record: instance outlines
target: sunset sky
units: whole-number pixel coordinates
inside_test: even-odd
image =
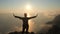
[[[59,5],[60,7],[60,0],[0,0],[0,4],[1,6],[0,7],[3,8],[17,8],[22,7],[29,3],[33,6],[39,7],[40,9],[40,7],[45,8],[47,7],[52,8],[50,7],[54,8],[52,7],[60,8]]]
[[[22,27],[22,21],[13,17],[13,13],[18,16],[19,16],[23,17],[25,12],[26,13],[28,14],[28,17],[35,16],[37,14],[38,14],[37,18],[31,20],[29,24],[30,26],[30,27],[29,31],[38,32],[39,32],[42,27],[47,27],[48,29],[47,25],[45,25],[46,22],[51,21],[53,20],[56,15],[60,14],[60,0],[0,0],[0,33],[3,34],[7,33],[8,32],[18,30],[16,31],[21,31]]]
[[[0,11],[1,13],[4,9],[5,12],[8,11],[6,12],[10,12],[7,10],[13,10],[13,9],[17,11],[19,8],[19,10],[22,9],[22,10],[27,8],[25,8],[27,4],[28,5],[29,5],[33,8],[31,9],[35,8],[33,9],[44,10],[59,10],[60,8],[60,0],[0,0]],[[5,11],[5,10],[6,10],[7,11]],[[20,10],[20,12],[21,12],[21,11]]]

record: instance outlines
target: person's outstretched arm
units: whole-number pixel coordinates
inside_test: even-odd
[[[38,13],[36,16],[30,17],[28,19],[36,18],[38,15]]]
[[[14,14],[12,15],[16,18],[22,19],[22,17],[16,16]]]

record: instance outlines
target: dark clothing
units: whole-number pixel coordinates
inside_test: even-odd
[[[21,19],[23,20],[23,27],[24,25],[28,26],[28,20],[30,19],[26,18]]]

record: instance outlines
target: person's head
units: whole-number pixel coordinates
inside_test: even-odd
[[[27,13],[24,13],[24,16],[27,17]]]

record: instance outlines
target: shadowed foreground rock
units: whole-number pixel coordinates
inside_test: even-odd
[[[22,32],[18,32],[17,31],[8,33],[9,34],[22,34]],[[28,32],[28,34],[36,34],[33,32]],[[23,33],[26,34],[26,32]]]
[[[46,34],[60,34],[60,15],[57,15],[52,22],[48,23],[51,24],[53,24],[53,27],[51,29],[50,28]]]

